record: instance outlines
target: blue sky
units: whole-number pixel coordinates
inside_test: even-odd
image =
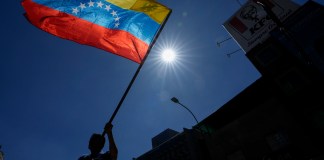
[[[0,144],[7,160],[17,160],[21,159],[34,160],[66,160],[77,159],[80,155],[88,153],[87,145],[90,135],[95,132],[101,133],[105,124],[109,119],[139,65],[131,61],[98,49],[58,38],[40,30],[29,23],[23,16],[24,11],[19,1],[15,0],[2,1],[2,8],[0,12],[2,16],[1,28],[0,79]],[[189,112],[170,101],[171,97],[176,97],[194,113],[200,122],[260,77],[259,73],[246,57],[243,51],[237,52],[229,57],[225,55],[240,48],[234,41],[230,40],[218,47],[216,43],[230,37],[221,25],[240,7],[236,0],[184,0],[178,1],[158,0],[163,4],[174,10],[118,113],[113,122],[115,140],[118,147],[120,160],[129,160],[133,157],[137,157],[151,149],[151,138],[168,128],[181,132],[185,128],[190,128],[195,125],[195,121]],[[178,58],[174,64],[163,63],[159,57],[162,50],[170,46],[177,52]],[[298,0],[298,4],[304,4],[306,0]],[[322,5],[324,0],[318,0]]]

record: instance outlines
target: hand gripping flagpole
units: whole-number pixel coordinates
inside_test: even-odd
[[[133,77],[128,86],[119,102],[110,119],[107,124],[112,124],[112,120],[113,121],[121,106],[128,93],[132,86],[140,71],[146,59],[157,39],[164,27],[168,19],[172,12],[171,8],[170,11],[168,15],[166,17],[158,31],[155,35],[153,40],[148,49],[147,53],[144,57],[142,61],[138,67]],[[106,134],[105,133],[105,131],[103,131],[102,135]]]

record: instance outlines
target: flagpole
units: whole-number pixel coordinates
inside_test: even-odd
[[[144,57],[142,61],[138,67],[133,77],[128,86],[119,102],[110,119],[107,124],[112,124],[112,120],[113,121],[121,106],[128,93],[132,86],[139,73],[149,54],[158,37],[163,29],[168,19],[172,12],[171,8],[169,13],[163,22],[161,26],[158,31],[154,37],[153,41],[150,45],[148,49],[147,53]],[[104,135],[106,133],[103,131],[102,135]]]

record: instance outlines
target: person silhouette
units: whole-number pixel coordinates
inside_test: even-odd
[[[4,154],[1,150],[1,146],[2,147],[0,144],[0,160],[3,160],[4,158]]]
[[[116,146],[112,132],[112,129],[113,125],[109,123],[108,122],[105,126],[104,131],[105,134],[107,134],[109,143],[109,151],[102,153],[101,152],[103,148],[105,143],[105,139],[104,135],[93,133],[89,141],[88,149],[90,150],[90,154],[81,156],[78,160],[117,160],[118,150]]]

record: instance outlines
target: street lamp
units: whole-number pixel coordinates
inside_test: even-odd
[[[170,99],[172,100],[170,101],[174,101],[173,102],[178,104],[185,108],[185,109],[189,111],[194,118],[197,124],[198,124],[198,121],[195,116],[191,111],[192,110],[190,110],[185,106],[181,103],[179,101],[176,97],[174,97]]]

